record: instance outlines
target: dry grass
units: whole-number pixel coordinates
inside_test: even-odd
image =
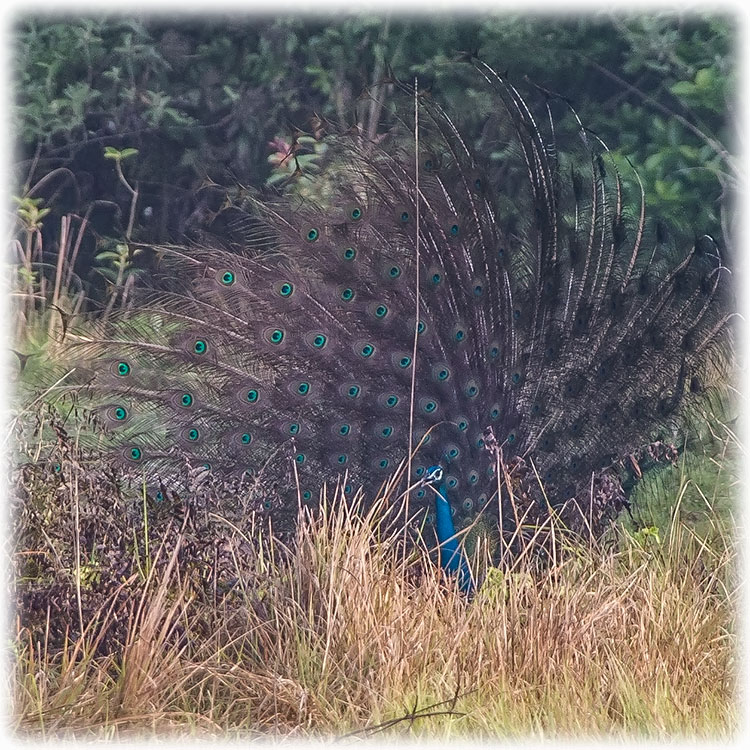
[[[677,511],[667,537],[659,541],[623,535],[617,545],[573,549],[556,565],[543,569],[528,562],[505,574],[494,568],[472,602],[457,592],[423,552],[415,552],[405,564],[399,552],[400,533],[383,534],[376,523],[377,509],[364,517],[339,509],[303,519],[295,548],[286,551],[276,542],[257,544],[253,565],[237,565],[234,587],[213,601],[178,565],[182,533],[171,548],[153,549],[149,573],[122,582],[132,601],[124,648],[101,656],[98,644],[118,611],[115,594],[87,624],[84,634],[54,651],[19,626],[15,641],[13,721],[18,732],[48,738],[66,736],[107,738],[166,732],[204,736],[390,734],[444,738],[460,736],[569,735],[729,736],[737,724],[734,700],[737,590],[735,542],[715,523],[708,543],[680,521]],[[249,542],[238,530],[231,538],[236,549]]]

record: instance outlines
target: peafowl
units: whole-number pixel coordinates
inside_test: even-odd
[[[342,479],[349,494],[362,485],[371,496],[401,467],[401,483],[412,506],[436,523],[442,566],[472,589],[459,532],[481,515],[493,519],[502,534],[520,523],[512,494],[540,512],[555,508],[573,524],[596,526],[590,508],[620,510],[626,497],[616,468],[641,456],[666,453],[681,410],[726,371],[730,349],[729,274],[711,237],[699,235],[691,247],[678,248],[666,226],[647,216],[639,176],[581,124],[568,102],[538,89],[529,103],[503,75],[473,58],[475,74],[497,107],[488,125],[497,159],[480,158],[436,98],[389,79],[393,95],[407,103],[391,115],[387,132],[370,139],[357,128],[338,129],[318,119],[315,133],[326,169],[312,182],[298,165],[283,197],[250,201],[240,223],[243,247],[231,249],[204,234],[199,244],[155,247],[155,282],[126,316],[69,334],[82,390],[101,427],[97,445],[112,461],[145,478],[157,499],[179,491],[189,476],[239,489],[254,481],[262,487],[258,503],[281,529],[292,524],[300,504],[316,504],[322,482]],[[574,123],[567,151],[558,146],[558,119]],[[302,146],[294,142],[287,156],[294,164]]]

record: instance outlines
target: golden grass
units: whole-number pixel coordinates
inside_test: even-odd
[[[81,637],[53,653],[19,626],[14,645],[13,724],[19,733],[45,738],[66,736],[108,738],[167,732],[203,736],[381,734],[440,737],[644,735],[654,738],[730,736],[738,721],[734,697],[736,656],[737,552],[734,540],[716,522],[708,543],[680,521],[678,512],[664,540],[623,534],[616,545],[573,548],[551,567],[534,566],[531,558],[508,574],[492,568],[478,594],[468,602],[424,553],[416,550],[405,563],[399,551],[402,533],[382,533],[377,507],[364,516],[325,504],[318,518],[303,517],[293,549],[284,551],[275,540],[260,545],[251,569],[237,567],[234,588],[214,602],[177,564],[180,547],[154,549],[150,573],[121,583],[133,599],[125,646],[118,654],[97,655],[98,642],[118,610],[104,606]],[[248,544],[263,536],[260,528],[252,540],[232,532],[230,546]]]

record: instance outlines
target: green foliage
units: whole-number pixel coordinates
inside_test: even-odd
[[[118,163],[130,157],[138,154],[138,149],[131,148],[117,149],[111,146],[105,146],[104,153],[104,158],[116,160]]]
[[[43,199],[39,198],[32,198],[28,196],[20,197],[14,196],[13,200],[18,204],[17,215],[24,227],[25,231],[30,232],[39,231],[42,227],[42,219],[50,213],[51,209],[48,207],[42,208]]]
[[[463,131],[478,138],[489,112],[477,85],[469,85],[454,61],[459,51],[477,49],[482,57],[520,83],[524,77],[570,99],[588,127],[613,148],[624,177],[636,189],[627,161],[638,168],[651,207],[689,239],[696,232],[719,236],[727,198],[738,172],[725,144],[732,142],[729,111],[735,85],[735,25],[731,16],[668,15],[551,17],[526,15],[438,16],[431,19],[364,15],[343,17],[211,18],[175,23],[157,19],[95,17],[52,21],[29,18],[18,23],[15,33],[17,136],[30,152],[41,149],[37,174],[47,168],[44,156],[62,156],[74,165],[85,144],[93,140],[111,148],[136,147],[142,155],[132,177],[141,184],[143,208],[157,214],[152,221],[136,221],[134,235],[161,241],[184,228],[180,207],[187,200],[199,201],[203,185],[277,185],[284,171],[268,155],[268,143],[288,138],[293,126],[306,131],[313,114],[347,125],[357,122],[374,136],[388,108],[389,88],[377,85],[390,71],[408,83],[418,76],[420,87],[447,101]],[[83,195],[82,200],[126,200],[110,185],[111,194]]]

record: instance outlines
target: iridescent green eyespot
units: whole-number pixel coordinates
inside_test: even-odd
[[[345,288],[341,294],[341,299],[347,302],[353,299],[355,295],[354,291],[350,288]]]
[[[127,416],[127,410],[123,407],[119,406],[114,409],[114,416],[116,420],[121,421],[125,420]]]
[[[316,241],[319,236],[319,230],[316,228],[310,228],[307,233],[306,236],[307,241],[312,242]]]
[[[201,339],[196,339],[193,345],[193,352],[200,355],[204,354],[207,350],[207,344],[205,340]]]
[[[250,444],[252,440],[252,437],[250,433],[243,433],[241,436],[241,442],[244,444]]]
[[[275,329],[270,333],[269,338],[270,342],[274,344],[279,344],[283,341],[284,337],[284,332],[280,329]]]
[[[184,407],[191,407],[194,402],[193,396],[189,393],[183,393],[180,398],[180,404]]]
[[[221,283],[226,286],[232,285],[235,281],[235,274],[230,271],[225,271],[221,277]]]
[[[343,256],[345,260],[353,260],[356,256],[356,251],[354,248],[350,247],[344,250]]]
[[[288,297],[292,295],[294,290],[293,284],[288,282],[284,282],[279,288],[279,294],[283,297]]]
[[[363,357],[368,358],[373,355],[375,351],[375,347],[371,344],[366,344],[361,348],[360,352]]]
[[[327,342],[327,337],[322,334],[317,334],[313,340],[313,346],[318,349],[323,349]]]
[[[301,395],[305,396],[309,393],[310,389],[310,383],[303,381],[298,385],[297,389],[297,393]]]
[[[122,376],[123,377],[129,375],[131,371],[130,365],[126,361],[122,361],[117,363],[117,372],[118,376]]]
[[[246,395],[246,400],[250,403],[256,403],[259,398],[259,391],[256,389],[249,389]]]
[[[191,428],[188,432],[187,437],[189,441],[197,441],[199,437],[199,433],[198,429],[194,428]]]

